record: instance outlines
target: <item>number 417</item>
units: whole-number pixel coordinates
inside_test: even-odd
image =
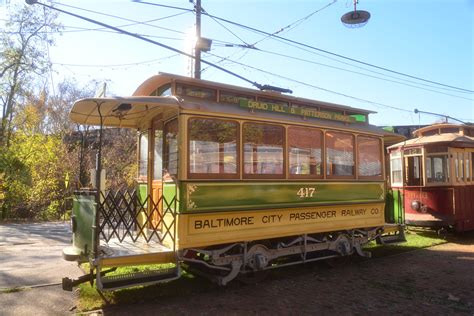
[[[305,188],[300,188],[297,193],[297,195],[301,198],[306,198],[313,197],[314,191],[315,193],[315,188],[311,187],[303,187]]]

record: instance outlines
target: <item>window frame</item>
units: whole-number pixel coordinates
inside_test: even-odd
[[[425,154],[425,147],[411,147],[403,149],[403,170],[404,168],[403,177],[403,186],[408,187],[422,187],[426,185]],[[414,171],[414,165],[411,169],[407,160],[412,159],[418,158],[420,175],[419,180],[420,178],[420,184],[408,184],[408,177],[410,177],[411,173],[406,171],[413,169]]]
[[[241,171],[241,136],[242,138],[241,131],[242,129],[239,121],[225,118],[215,117],[192,116],[187,119],[186,126],[187,126],[186,133],[186,147],[187,151],[186,164],[186,174],[188,179],[240,179]],[[191,173],[191,161],[190,157],[191,153],[191,140],[189,136],[190,126],[191,122],[196,119],[205,120],[216,120],[218,121],[235,123],[237,128],[236,135],[236,173],[197,173]]]
[[[287,156],[286,163],[287,167],[288,179],[324,179],[325,173],[325,164],[324,143],[325,145],[324,138],[324,131],[321,129],[303,126],[297,125],[289,125],[286,129],[286,136],[287,142],[286,146]],[[290,171],[290,145],[291,147],[289,134],[291,128],[302,129],[306,130],[312,133],[316,131],[320,133],[320,139],[321,161],[321,175],[303,174],[292,174]]]
[[[242,174],[242,179],[255,179],[266,180],[283,179],[287,179],[286,173],[287,167],[287,126],[283,124],[273,123],[267,123],[259,121],[244,120],[241,125],[241,146],[240,144],[241,150]],[[274,126],[280,127],[282,130],[282,159],[282,174],[249,174],[245,173],[245,150],[244,129],[246,124],[248,124]]]
[[[141,183],[144,183],[148,181],[149,175],[149,149],[150,135],[150,131],[151,130],[148,129],[141,131],[138,132],[138,146],[137,157],[138,155],[137,164],[137,181]],[[143,146],[142,141],[142,137],[146,138],[146,149],[145,147],[146,153],[146,160],[142,160],[142,154]],[[144,167],[146,171],[146,175],[143,175],[141,171],[142,171],[142,166]],[[144,166],[142,163],[142,161],[146,164]]]
[[[338,179],[357,180],[357,150],[356,134],[345,131],[337,130],[324,130],[324,168],[325,166],[324,173],[325,179]],[[354,161],[353,170],[353,174],[349,176],[347,175],[335,175],[327,173],[329,167],[327,159],[328,159],[328,150],[327,133],[336,133],[348,135],[352,137],[352,145],[353,163]]]
[[[397,150],[389,153],[389,162],[390,182],[391,186],[396,187],[402,187],[404,184],[404,162],[403,151],[401,150]],[[394,161],[397,160],[400,162],[400,169],[399,171],[401,172],[400,177],[400,181],[395,183],[393,175],[392,161]]]
[[[451,182],[452,176],[450,173],[450,162],[449,153],[447,152],[434,152],[425,155],[424,164],[425,175],[426,179],[425,186],[445,186],[450,184]],[[428,159],[431,159],[430,164],[431,169],[430,172],[434,171],[433,160],[433,158],[443,158],[445,159],[445,163],[443,164],[443,168],[445,167],[446,168],[445,172],[445,176],[446,180],[443,182],[430,182],[428,176],[428,162],[427,164]]]
[[[179,117],[174,117],[164,122],[163,131],[163,155],[162,159],[163,169],[163,180],[165,181],[179,177],[180,171],[180,133],[180,126],[179,121],[180,123]],[[169,169],[170,162],[170,157],[171,153],[169,151],[169,147],[170,145],[167,139],[167,134],[169,126],[174,123],[175,121],[176,123],[176,173],[171,173]]]
[[[356,150],[356,170],[357,178],[361,180],[383,180],[384,178],[384,158],[382,153],[383,147],[381,139],[379,137],[364,135],[357,135],[355,144]],[[359,148],[361,141],[360,143],[360,138],[375,140],[378,142],[378,156],[380,164],[380,175],[376,176],[368,176],[360,175],[359,166],[360,168],[360,155]]]

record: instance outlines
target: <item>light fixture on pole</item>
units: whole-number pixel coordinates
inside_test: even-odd
[[[346,27],[351,28],[358,28],[363,26],[366,25],[371,16],[369,12],[362,10],[357,10],[357,8],[358,0],[354,0],[353,5],[354,3],[354,10],[349,12],[348,12],[341,17],[341,21]]]

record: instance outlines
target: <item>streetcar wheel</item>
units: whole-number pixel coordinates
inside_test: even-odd
[[[437,234],[440,238],[444,239],[448,238],[447,237],[448,232],[446,228],[442,227],[444,228],[439,228],[441,229],[437,230]]]

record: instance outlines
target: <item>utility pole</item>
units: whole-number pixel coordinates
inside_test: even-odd
[[[201,0],[196,0],[195,8],[196,12],[196,35],[195,56],[194,78],[199,79],[201,78],[201,44],[200,46],[201,40]]]

